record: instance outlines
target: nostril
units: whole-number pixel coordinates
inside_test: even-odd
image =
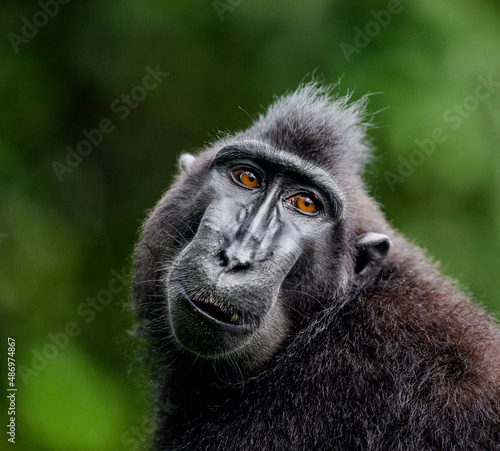
[[[221,251],[218,255],[219,262],[219,266],[224,267],[225,267],[228,265],[229,261],[228,259],[225,251]]]
[[[248,263],[241,263],[243,264],[239,264],[235,265],[232,269],[232,272],[235,273],[246,270],[250,267],[250,264]]]
[[[219,266],[225,268],[224,272],[228,272],[235,273],[242,271],[247,270],[251,267],[251,262],[249,258],[245,255],[233,255],[233,251],[226,249],[219,252],[216,256],[217,261]]]

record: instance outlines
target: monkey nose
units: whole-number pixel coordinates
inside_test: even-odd
[[[233,272],[233,273],[246,270],[250,268],[251,264],[251,259],[249,253],[241,249],[235,252],[230,249],[220,251],[218,255],[219,262],[219,266],[224,267],[226,272]]]

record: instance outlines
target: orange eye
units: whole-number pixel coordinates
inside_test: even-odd
[[[296,208],[302,212],[309,214],[313,214],[318,211],[318,207],[313,199],[311,199],[308,195],[304,194],[299,194],[294,196],[289,199],[290,203]]]
[[[250,188],[256,188],[260,186],[260,181],[258,177],[253,173],[250,171],[238,170],[233,173],[233,174],[236,180],[237,181],[244,186]]]

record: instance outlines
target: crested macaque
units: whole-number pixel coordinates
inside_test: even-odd
[[[277,101],[246,130],[214,142],[196,155],[185,154],[180,157],[180,174],[145,221],[135,255],[134,303],[138,313],[139,335],[147,339],[155,388],[157,429],[153,446],[159,450],[496,450],[500,449],[500,332],[494,320],[444,277],[416,246],[411,244],[389,225],[376,202],[369,196],[361,175],[372,151],[366,139],[365,100],[355,101],[331,95],[329,90],[310,83]]]

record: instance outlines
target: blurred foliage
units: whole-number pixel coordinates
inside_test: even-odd
[[[122,309],[129,295],[124,289],[105,299],[105,292],[115,273],[130,270],[130,255],[141,220],[171,181],[179,152],[201,146],[221,130],[240,130],[277,95],[292,90],[313,74],[328,84],[341,79],[340,93],[354,92],[354,98],[372,92],[369,108],[378,127],[371,133],[377,154],[366,175],[373,194],[381,202],[392,224],[442,262],[443,272],[456,278],[493,313],[500,312],[500,88],[500,4],[496,1],[401,0],[398,13],[382,16],[378,13],[399,1],[314,1],[260,2],[244,0],[194,2],[147,0],[72,1],[62,6],[51,0],[0,2],[0,105],[0,323],[5,351],[7,335],[17,339],[17,449],[42,450],[140,450],[151,427],[145,419],[145,398],[133,376],[128,375],[130,360],[122,338],[131,324]],[[82,130],[94,130],[105,117],[116,127],[85,158],[59,181],[52,162],[65,163],[67,145],[75,148],[84,137]],[[170,74],[122,119],[111,105],[142,84],[147,68],[157,68]],[[401,174],[399,166],[418,149],[415,141],[430,138],[437,127],[445,130],[447,138],[397,183],[388,183],[387,172]],[[487,98],[473,101],[480,76],[497,82]],[[455,105],[469,107],[456,130],[447,118]],[[23,27],[35,19],[39,24],[28,39],[23,34]],[[5,394],[7,369],[5,356],[0,363],[2,389]],[[354,47],[356,41],[363,44],[347,57],[341,43]],[[80,333],[69,336],[65,330],[75,323]],[[373,25],[377,14],[385,25]],[[3,406],[0,419],[8,421]],[[42,4],[53,16],[43,13]]]

